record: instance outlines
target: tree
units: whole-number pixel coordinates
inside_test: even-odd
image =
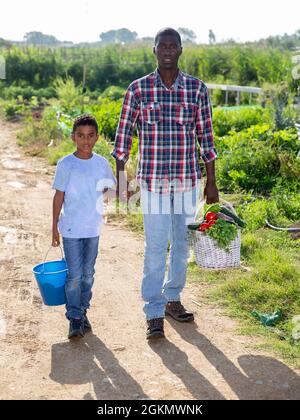
[[[101,42],[105,44],[115,43],[120,44],[127,44],[135,41],[137,37],[137,33],[131,31],[126,28],[120,28],[122,29],[115,30],[111,30],[106,32],[102,32],[100,35]]]
[[[152,45],[154,44],[154,39],[155,38],[151,37],[147,36],[149,37],[142,37],[141,40],[143,42],[148,43]]]
[[[130,43],[135,41],[137,37],[137,33],[135,32],[133,32],[125,28],[122,28],[116,31],[116,38],[118,43],[126,43],[124,44]]]
[[[41,32],[33,31],[34,32],[29,32],[24,35],[24,39],[26,43],[30,44],[39,45],[57,45],[59,42],[54,36],[50,35],[46,35]]]
[[[186,28],[178,28],[177,30],[179,33],[182,39],[182,42],[187,43],[196,43],[196,39],[197,37],[193,30]]]
[[[100,38],[101,42],[107,44],[116,42],[115,41],[115,35],[116,31],[114,30],[109,30],[111,31],[103,32],[100,34]]]
[[[10,42],[2,38],[0,38],[0,47],[5,46],[5,47],[9,47],[11,44]]]
[[[209,32],[209,36],[208,34],[209,40],[209,44],[215,44],[216,42],[216,38],[214,33],[210,28]]]

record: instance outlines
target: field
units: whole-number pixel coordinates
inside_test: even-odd
[[[229,94],[229,107],[224,107],[224,92],[217,90],[211,91],[215,145],[219,155],[216,164],[217,183],[221,196],[232,203],[237,213],[248,224],[242,232],[241,254],[242,264],[241,269],[212,271],[197,267],[192,253],[188,268],[188,288],[186,301],[188,305],[198,304],[199,328],[185,332],[168,324],[168,332],[176,344],[167,341],[167,349],[172,356],[163,356],[158,348],[151,352],[139,344],[140,364],[146,364],[147,358],[154,357],[153,386],[147,385],[146,371],[131,362],[129,353],[135,351],[134,340],[142,341],[141,304],[138,299],[143,251],[143,222],[139,206],[123,206],[117,215],[110,207],[107,214],[108,222],[103,239],[104,289],[98,285],[94,313],[101,317],[101,299],[119,300],[117,306],[120,322],[112,309],[115,304],[106,302],[106,316],[98,332],[107,345],[103,364],[118,360],[132,371],[130,393],[123,385],[114,389],[117,398],[139,396],[154,398],[170,398],[171,391],[167,369],[180,378],[175,398],[230,398],[265,397],[269,391],[277,398],[292,398],[295,387],[279,388],[284,383],[297,383],[300,355],[300,258],[300,233],[274,230],[267,227],[266,220],[276,227],[300,227],[300,159],[298,155],[300,144],[295,124],[299,121],[299,79],[293,77],[292,52],[287,49],[258,45],[228,45],[224,48],[197,46],[186,48],[181,64],[182,69],[210,83],[222,83],[263,87],[263,95],[251,98],[245,94],[241,96],[241,106],[235,108],[235,95]],[[49,51],[33,48],[3,50],[7,65],[7,80],[0,80],[1,154],[3,186],[1,239],[7,248],[3,256],[3,276],[10,276],[9,288],[0,282],[4,302],[2,306],[10,329],[4,347],[10,362],[9,345],[16,346],[19,339],[25,349],[21,356],[20,369],[28,363],[34,372],[35,393],[40,385],[33,363],[37,354],[42,357],[41,368],[46,376],[48,366],[45,357],[51,339],[62,340],[63,328],[57,332],[51,327],[50,339],[41,333],[48,317],[59,323],[64,313],[43,310],[31,278],[29,251],[9,242],[8,233],[19,236],[37,260],[49,239],[51,210],[51,181],[58,159],[75,150],[70,134],[74,118],[84,112],[96,115],[101,135],[94,151],[107,158],[114,167],[111,153],[125,89],[132,80],[150,72],[156,65],[149,46],[139,47],[116,46],[90,50],[59,48]],[[26,333],[21,340],[22,326],[19,331],[16,325],[22,319],[22,307],[18,306],[18,319],[14,318],[8,304],[10,298],[18,304],[18,287],[14,282],[14,274],[18,269],[12,259],[12,254],[20,267],[23,257],[28,271],[21,271],[35,296],[37,315],[33,315],[33,302],[26,301],[25,325]],[[65,385],[64,399],[70,390],[77,399],[89,394],[87,383],[94,383],[93,398],[109,396],[100,380],[86,376],[84,386],[77,377],[60,374],[57,365],[53,380]],[[128,299],[135,311],[128,322],[138,326],[137,338],[132,330],[128,339],[121,334],[118,340],[110,339],[109,328],[127,328],[122,307],[127,305],[116,281],[124,275],[129,283]],[[135,131],[131,153],[127,166],[128,180],[134,182],[138,159],[138,139]],[[282,317],[275,326],[265,327],[250,313],[254,310],[263,313],[282,312]],[[245,378],[237,368],[237,360],[245,369],[254,367],[256,361],[261,362],[265,390],[258,390],[259,371]],[[218,371],[220,383],[211,387],[213,375],[204,361],[196,361],[199,349]],[[87,343],[100,364],[102,343],[95,340]],[[30,204],[39,199],[39,191],[43,198],[33,214],[37,219],[38,232],[30,218]],[[162,359],[165,378],[156,393],[155,386],[159,372],[158,354]],[[60,352],[67,358],[69,347],[64,343],[51,354],[57,363]],[[202,395],[195,384],[206,368],[210,383],[201,378],[201,383],[206,392]],[[133,243],[132,259],[137,261],[136,267],[122,257]],[[58,388],[47,379],[50,399],[57,396]],[[274,384],[267,370],[273,368],[279,375]],[[20,188],[18,202],[15,182],[28,185]],[[35,351],[29,345],[31,336],[39,349]],[[115,280],[110,285],[109,278],[112,266]],[[5,372],[5,384],[11,384],[10,375]],[[21,160],[29,172],[15,165]],[[69,384],[81,383],[80,389],[74,390]],[[211,322],[217,333],[213,334],[206,322]],[[236,371],[236,381],[225,369]],[[189,353],[192,363],[187,362],[185,352]],[[201,163],[204,186],[205,166]],[[18,385],[18,395],[23,398],[22,389]],[[119,235],[122,239],[119,251],[117,244]],[[85,364],[79,351],[76,357]],[[86,62],[86,79],[82,74]],[[8,161],[13,161],[12,168],[7,167]],[[246,394],[250,383],[254,388]],[[191,376],[184,374],[184,365]],[[101,277],[101,268],[99,264],[99,282]],[[137,380],[141,374],[141,387]],[[6,138],[12,143],[7,147]],[[30,175],[30,169],[38,171]],[[23,240],[28,234],[29,242]],[[28,323],[33,316],[33,324]]]

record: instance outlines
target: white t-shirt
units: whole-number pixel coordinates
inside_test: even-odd
[[[54,180],[52,188],[61,191],[65,193],[63,207],[58,224],[59,231],[63,237],[74,238],[86,238],[99,236],[101,227],[103,210],[103,196],[102,191],[106,188],[115,188],[116,181],[111,168],[107,160],[103,157],[94,153],[90,159],[81,159],[72,154],[65,156],[58,161]]]

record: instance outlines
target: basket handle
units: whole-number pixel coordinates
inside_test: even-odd
[[[230,203],[224,199],[220,197],[219,200],[219,202],[225,205],[236,215],[238,215],[237,214],[234,208],[231,203]],[[197,220],[199,213],[204,206],[204,205],[206,201],[204,198],[202,198],[199,203],[197,207],[197,209],[195,215],[195,220]],[[213,202],[212,204],[214,204]]]
[[[43,273],[44,271],[44,267],[48,254],[53,246],[51,245],[47,251],[44,259],[42,270],[41,272]],[[62,260],[64,260],[64,257],[62,249],[60,244],[59,246],[61,253]]]

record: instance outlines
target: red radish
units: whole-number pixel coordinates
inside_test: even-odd
[[[208,221],[212,221],[212,220],[214,221],[218,219],[218,215],[214,212],[208,212],[205,216],[206,220]]]
[[[199,228],[200,231],[204,231],[210,227],[208,223],[202,223]]]
[[[208,223],[209,227],[215,224],[216,222],[216,220],[210,220]]]

